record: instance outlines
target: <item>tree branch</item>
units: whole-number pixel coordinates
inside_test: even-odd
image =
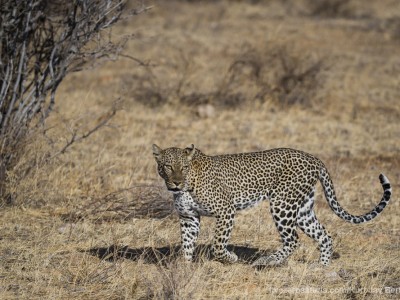
[[[75,143],[83,140],[89,137],[94,133],[100,129],[108,124],[110,120],[114,117],[117,112],[117,105],[120,101],[120,99],[119,99],[114,102],[112,109],[107,113],[100,117],[100,121],[93,127],[86,132],[78,136],[77,131],[78,130],[73,130],[72,133],[71,137],[62,148],[50,157],[49,159],[52,159],[57,156],[61,154],[63,154]]]

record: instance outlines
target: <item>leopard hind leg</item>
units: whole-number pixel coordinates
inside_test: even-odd
[[[279,265],[283,263],[293,252],[297,248],[298,244],[298,236],[296,230],[296,221],[297,205],[295,201],[290,201],[286,202],[282,201],[275,201],[271,204],[270,208],[276,227],[279,233],[283,244],[282,248],[279,249],[269,256],[263,256],[258,259],[251,265],[259,269],[266,267]]]
[[[325,266],[329,265],[333,250],[332,249],[332,240],[325,229],[323,225],[319,223],[314,212],[314,207],[315,189],[313,189],[311,193],[307,196],[306,196],[297,213],[297,225],[305,234],[313,239],[318,242],[320,253],[320,263]]]

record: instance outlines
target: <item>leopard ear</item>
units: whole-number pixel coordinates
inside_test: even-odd
[[[153,153],[153,155],[157,161],[158,160],[161,158],[162,154],[161,155],[162,149],[155,144],[153,144],[152,147]]]
[[[194,144],[190,144],[192,145],[190,146],[186,148],[185,147],[185,152],[189,161],[192,159],[196,149],[195,148]]]

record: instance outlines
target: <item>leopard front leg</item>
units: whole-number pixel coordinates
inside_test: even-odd
[[[180,215],[181,237],[181,250],[183,253],[184,258],[188,261],[193,261],[193,255],[200,228],[200,217],[195,215],[187,216]]]
[[[216,216],[216,227],[214,240],[212,249],[216,260],[223,262],[230,263],[235,263],[238,259],[237,255],[227,250],[227,244],[230,238],[231,232],[233,227],[235,210],[234,208],[230,208],[222,214]]]

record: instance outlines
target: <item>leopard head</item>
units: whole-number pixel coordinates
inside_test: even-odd
[[[162,149],[153,143],[152,150],[153,148],[153,154],[157,163],[158,171],[159,175],[165,180],[166,185],[169,190],[176,193],[189,190],[189,186],[187,178],[191,167],[191,161],[196,150],[193,144],[191,146],[184,149],[178,148],[173,147],[173,148]]]

